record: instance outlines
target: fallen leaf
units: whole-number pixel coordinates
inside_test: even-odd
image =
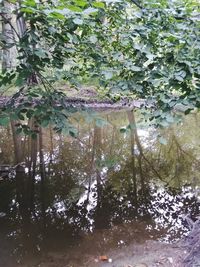
[[[173,264],[173,258],[171,257],[169,257],[167,258],[170,263]]]
[[[103,256],[99,256],[99,260],[102,261],[108,261],[108,257],[105,255],[101,255]]]

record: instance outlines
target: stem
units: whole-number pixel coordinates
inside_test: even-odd
[[[0,16],[3,18],[4,22],[4,23],[8,23],[15,33],[19,40],[20,40],[20,37],[18,33],[12,24],[9,19],[6,18],[3,14],[4,13],[0,13]]]

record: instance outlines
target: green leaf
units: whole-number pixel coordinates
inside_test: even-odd
[[[98,11],[97,9],[90,7],[86,9],[82,12],[84,15],[89,15],[94,13]]]
[[[75,18],[73,21],[74,23],[78,25],[82,25],[83,24],[83,20],[79,18]]]
[[[65,18],[66,17],[62,14],[60,13],[62,12],[54,11],[50,10],[52,11],[46,10],[46,14],[53,18],[58,19],[64,20]]]
[[[160,123],[159,121],[159,125],[163,127],[168,127],[169,125],[169,124],[164,118]]]
[[[93,5],[93,6],[97,8],[101,8],[104,9],[105,8],[105,4],[102,2],[95,2],[91,4]]]
[[[0,117],[0,125],[3,126],[7,126],[9,124],[10,120],[10,118],[8,117]]]
[[[46,53],[43,49],[39,48],[35,50],[34,53],[36,55],[41,58],[46,58],[47,57]]]
[[[180,82],[184,81],[184,79],[186,76],[186,72],[184,71],[180,71],[176,73],[175,76],[176,80],[180,81]]]
[[[135,65],[131,66],[131,70],[135,72],[137,72],[141,71],[141,68],[137,66],[133,66]]]
[[[174,121],[174,119],[172,115],[168,114],[166,116],[166,121],[169,123],[173,123]]]
[[[25,117],[20,113],[19,112],[18,117],[20,120],[25,120]]]
[[[32,134],[31,132],[31,138],[35,140],[37,139],[37,133],[33,132]]]
[[[80,7],[73,5],[68,5],[67,7],[69,8],[68,13],[70,9],[70,11],[78,12],[82,12],[82,9]],[[69,13],[68,14],[66,13],[62,15],[68,15]]]
[[[40,124],[41,126],[45,128],[46,127],[49,125],[50,121],[48,120],[42,120]]]
[[[20,126],[20,129],[19,126],[16,130],[16,134],[21,134],[23,130]]]
[[[167,140],[163,137],[161,137],[157,140],[159,140],[160,144],[165,145],[167,145]]]
[[[24,0],[26,1],[22,1],[22,5],[29,7],[36,7],[36,2],[33,0]]]
[[[108,3],[106,4],[114,3],[118,3],[122,1],[123,0],[104,0],[104,2]]]
[[[35,12],[35,9],[34,9],[30,7],[29,8],[27,7],[25,8],[21,8],[21,11],[25,13],[30,13],[31,14]]]
[[[122,127],[121,129],[120,127],[120,133],[126,133],[127,132],[127,128],[126,127]]]
[[[93,35],[89,37],[90,42],[94,44],[96,43],[98,39],[97,39],[96,35]]]
[[[73,129],[74,130],[69,130],[69,132],[70,136],[75,137],[73,138],[77,137],[77,131]]]
[[[83,7],[87,6],[88,2],[83,0],[75,0],[74,3],[79,6]]]
[[[34,110],[30,110],[32,109],[28,110],[26,115],[28,119],[32,118],[33,114],[34,114]]]
[[[185,115],[191,114],[189,113],[194,109],[191,108],[189,108],[184,111]]]
[[[105,77],[106,80],[108,80],[112,78],[113,76],[113,71],[109,70],[105,70],[107,71],[102,71],[102,73]]]

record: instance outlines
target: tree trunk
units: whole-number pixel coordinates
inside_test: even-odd
[[[14,28],[13,23],[14,17],[13,19],[12,13],[13,5],[9,2],[5,1],[4,0],[2,4],[3,8],[3,12],[1,13],[2,21],[2,34],[4,42],[4,45],[2,53],[2,71],[7,71],[13,69],[16,65],[16,58],[17,52],[15,44],[16,44]]]
[[[135,127],[136,127],[135,123],[135,119],[133,114],[132,111],[127,111],[127,114],[129,122],[131,126],[131,158],[132,172],[133,190],[134,195],[135,199],[135,205],[137,211],[138,205],[137,186],[136,166],[135,157]]]
[[[16,121],[11,121],[11,125],[13,138],[14,147],[15,159],[15,163],[16,165],[24,161],[24,157],[23,153],[22,146],[21,136],[16,133],[16,129],[15,125]]]
[[[43,226],[42,228],[45,235],[46,227],[46,207],[45,190],[46,179],[45,164],[44,156],[43,145],[43,132],[41,126],[39,129],[39,150],[40,166],[41,184],[40,192],[41,196],[41,211],[43,224],[41,225]]]

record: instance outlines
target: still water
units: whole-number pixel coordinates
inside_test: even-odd
[[[149,239],[172,242],[177,240],[189,231],[184,218],[187,214],[194,219],[199,215],[200,191],[200,118],[198,114],[189,115],[177,125],[171,125],[165,129],[151,128],[142,123],[138,114],[129,111],[111,112],[107,111],[99,113],[77,112],[70,118],[71,122],[76,128],[73,132],[74,137],[62,134],[55,134],[51,128],[41,130],[36,140],[14,134],[11,127],[0,129],[0,266],[11,267],[19,265],[30,259],[38,259],[46,253],[64,250],[66,254],[70,251],[70,255],[80,250],[82,254],[96,253],[104,253],[110,249],[125,246],[133,242],[141,243]]]

